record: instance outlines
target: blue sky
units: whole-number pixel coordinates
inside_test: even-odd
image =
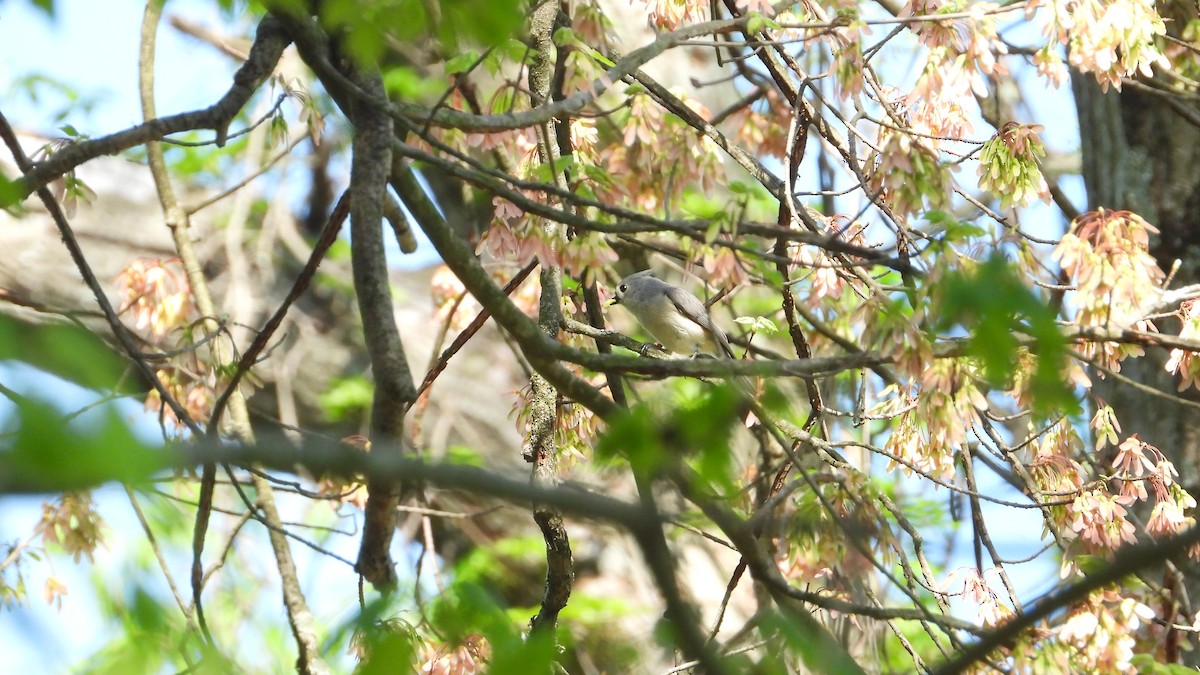
[[[57,0],[53,19],[26,0],[0,0],[0,44],[5,45],[5,57],[0,63],[0,109],[18,131],[36,132],[49,136],[61,136],[60,126],[69,123],[80,133],[94,137],[117,131],[142,122],[138,90],[138,54],[144,3],[133,0]],[[253,34],[250,21],[226,19],[213,0],[172,0],[166,4],[157,37],[156,78],[156,104],[159,117],[209,106],[226,93],[237,64],[214,48],[174,29],[165,20],[175,13],[189,21],[233,34]],[[39,102],[32,101],[20,82],[33,74],[64,83],[81,97],[93,102],[88,112],[57,121],[54,115],[65,107],[65,99],[49,86],[39,89]],[[385,237],[393,267],[408,269],[422,268],[440,261],[424,234],[417,228],[418,251],[412,255],[402,255],[392,237]],[[296,202],[302,201],[306,183],[296,185]]]
[[[0,5],[0,44],[5,44],[5,58],[0,63],[0,91],[4,92],[3,111],[14,125],[28,130],[54,134],[57,125],[44,117],[44,106],[35,106],[23,97],[12,97],[13,82],[26,75],[41,74],[63,81],[79,91],[100,97],[94,114],[85,119],[74,118],[70,120],[81,132],[97,135],[141,122],[138,92],[138,52],[144,3],[131,0],[56,0],[56,16],[52,19],[25,0],[1,0]],[[235,65],[225,56],[164,24],[158,32],[157,104],[161,115],[208,105],[226,91]],[[222,21],[216,3],[192,0],[175,0],[167,4],[165,14],[177,13],[212,26]]]
[[[98,137],[142,122],[138,91],[138,52],[144,3],[133,0],[57,0],[54,19],[24,0],[0,0],[0,44],[4,45],[4,59],[0,61],[0,109],[17,130],[62,136],[58,127],[67,122],[82,133]],[[61,611],[49,607],[41,598],[41,585],[47,575],[43,564],[28,567],[30,606],[0,613],[0,653],[7,655],[0,671],[18,673],[71,672],[116,635],[98,620],[102,613],[92,585],[99,584],[119,593],[131,581],[120,563],[144,539],[125,492],[117,485],[95,491],[95,498],[107,525],[107,546],[97,552],[96,566],[58,555],[53,558],[53,573],[70,586]],[[211,47],[179,32],[163,21],[157,36],[156,100],[159,116],[209,106],[227,91],[237,64]],[[305,586],[326,590],[310,595],[313,610],[323,619],[337,623],[357,614],[357,577],[344,565],[314,554],[306,547],[297,544],[292,548]],[[97,394],[21,365],[0,362],[0,382],[18,391],[56,401],[65,413],[94,402]],[[26,538],[41,516],[42,497],[0,497],[0,543]],[[35,74],[58,81],[95,103],[89,113],[55,121],[53,113],[64,108],[65,100],[50,89],[39,90],[40,101],[34,102],[16,86],[22,78]],[[230,25],[211,0],[172,0],[165,6],[164,17],[177,13],[194,22],[218,28]],[[158,438],[157,425],[136,400],[121,401],[118,410],[149,438]],[[396,247],[394,262],[407,266],[424,266],[437,258],[422,234],[419,255],[402,256]],[[151,593],[173,607],[165,582],[155,566],[155,573],[138,580]],[[355,558],[358,538],[334,536],[325,545],[344,558]],[[270,607],[255,608],[255,615],[272,623],[282,620],[275,592],[267,590]],[[271,558],[260,529],[244,542],[266,560]],[[236,657],[250,664],[263,658],[259,645],[245,644]],[[295,513],[309,505],[306,500],[280,495],[280,510]],[[412,559],[412,550],[397,536],[393,553],[396,560]],[[12,410],[11,403],[0,396],[0,428]],[[340,670],[350,667],[344,652],[332,656]]]
[[[0,43],[6,46],[0,63],[0,108],[16,129],[54,135],[58,124],[45,117],[45,108],[59,109],[65,100],[50,94],[37,103],[13,91],[18,78],[40,74],[58,80],[82,94],[98,96],[98,103],[89,119],[70,118],[69,122],[85,133],[96,134],[137,123],[141,114],[137,102],[137,50],[143,4],[129,0],[109,1],[59,0],[56,18],[51,19],[24,0],[0,1]],[[54,570],[72,589],[59,613],[40,600],[41,569],[30,568],[28,578],[31,600],[29,608],[0,612],[0,650],[12,659],[4,666],[14,672],[62,672],[105,643],[108,637],[92,617],[100,615],[96,599],[88,590],[91,574],[87,563],[76,565],[67,557],[55,557]],[[221,77],[202,78],[203,68],[212,71],[229,66],[213,61],[210,50],[185,45],[164,29],[160,41],[164,64],[181,63],[192,69],[188,80],[212,80],[211,85],[161,81],[160,106],[166,111],[193,103],[205,88],[219,89]],[[21,391],[35,381],[43,394],[61,401],[64,409],[74,409],[94,399],[94,394],[47,376],[36,377],[17,364],[0,366],[0,380]],[[0,543],[25,538],[40,518],[42,498],[0,498]],[[103,490],[96,497],[114,504],[119,490]],[[1,400],[0,419],[11,413],[9,401]],[[192,59],[180,58],[188,51],[196,52]],[[119,513],[118,525],[129,518]]]
[[[138,48],[144,4],[133,0],[56,0],[57,14],[52,20],[25,0],[0,0],[0,43],[5,46],[0,66],[0,109],[17,129],[57,136],[61,123],[47,116],[47,112],[61,109],[65,100],[45,89],[39,103],[13,91],[16,83],[27,75],[42,75],[61,82],[97,103],[90,114],[65,120],[83,133],[95,136],[116,131],[142,121],[138,93]],[[108,523],[108,546],[97,553],[96,569],[86,562],[74,564],[69,557],[54,556],[54,572],[72,589],[59,612],[40,599],[45,567],[39,563],[29,567],[30,607],[0,612],[0,652],[6,655],[3,672],[24,673],[67,672],[114,637],[96,620],[101,611],[90,586],[95,582],[117,589],[124,581],[115,565],[142,536],[125,494],[118,486],[98,490],[95,496]],[[157,102],[159,115],[207,106],[226,92],[236,64],[209,47],[183,35],[164,23],[158,34]],[[17,390],[57,400],[65,412],[93,402],[96,394],[16,364],[0,364],[0,381]],[[42,497],[8,497],[0,499],[0,543],[27,537],[40,518]],[[214,2],[175,0],[167,4],[166,15],[176,12],[212,26],[223,22]],[[150,435],[157,432],[141,412],[141,402],[124,400],[119,410]],[[354,610],[339,598],[314,598],[324,616],[336,616]],[[313,562],[303,547],[296,547],[301,569],[309,573],[340,574]],[[151,591],[168,598],[160,575],[144,581]],[[343,537],[337,552],[352,559],[356,544]],[[0,396],[0,425],[11,411],[11,404]],[[350,574],[338,584],[353,590],[355,578]]]

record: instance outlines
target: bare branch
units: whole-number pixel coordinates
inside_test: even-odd
[[[416,391],[396,322],[383,237],[383,205],[388,198],[387,184],[392,165],[390,142],[393,136],[392,121],[375,108],[354,101],[345,111],[355,126],[350,188],[351,240],[354,285],[375,385],[371,409],[370,436],[373,453],[399,454],[406,412],[416,399]],[[390,549],[398,518],[396,508],[401,498],[399,485],[386,481],[369,480],[362,539],[356,570],[379,589],[392,589],[397,580]],[[379,73],[365,68],[347,67],[345,75],[358,86],[376,96],[383,96],[383,82]]]

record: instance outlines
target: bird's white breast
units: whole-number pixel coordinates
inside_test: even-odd
[[[659,311],[647,312],[648,316],[642,322],[647,331],[666,348],[674,352],[690,355],[700,351],[712,351],[712,343],[703,327],[687,318],[676,310],[669,298],[664,295],[655,301]]]

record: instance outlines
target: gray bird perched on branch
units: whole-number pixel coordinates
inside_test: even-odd
[[[735,358],[725,335],[713,322],[703,302],[689,292],[653,277],[650,269],[625,277],[618,286],[615,295],[608,304],[620,304],[630,311],[642,326],[669,351],[696,356],[701,353],[722,354],[730,358]]]

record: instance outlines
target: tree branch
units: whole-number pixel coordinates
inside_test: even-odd
[[[260,434],[254,443],[227,444],[214,439],[199,438],[195,442],[162,447],[153,454],[148,471],[193,467],[208,462],[241,466],[258,465],[268,469],[291,473],[301,466],[314,476],[324,475],[352,479],[358,476],[394,481],[424,482],[440,488],[488,496],[516,503],[543,502],[559,509],[565,514],[587,520],[611,522],[628,528],[646,519],[644,510],[637,504],[567,486],[551,488],[530,485],[527,476],[505,476],[494,468],[430,462],[413,457],[364,452],[335,441],[314,436],[297,445],[282,435]],[[34,483],[30,473],[9,453],[0,453],[0,495],[39,494],[67,488],[87,488],[55,477],[39,475]]]
[[[290,42],[280,23],[268,17],[259,24],[249,58],[234,75],[232,87],[218,102],[208,108],[150,120],[115,134],[71,144],[59,150],[42,162],[25,171],[19,182],[20,193],[23,198],[84,163],[97,157],[114,154],[148,142],[161,139],[170,134],[199,129],[213,129],[216,133],[216,142],[219,147],[224,145],[230,124],[258,88],[272,73],[283,51]]]
[[[364,90],[341,73],[334,66],[320,26],[314,21],[280,12],[277,16],[285,22],[304,59],[326,86],[335,98],[352,98],[374,106],[399,123],[436,126],[474,132],[492,132],[534,127],[549,123],[556,119],[568,119],[604,94],[614,82],[618,82],[669,49],[679,46],[696,37],[734,32],[743,28],[748,21],[748,17],[691,24],[672,31],[659,33],[654,41],[630,52],[620,59],[600,78],[587,87],[559,101],[547,102],[526,111],[486,115],[470,113],[446,108],[430,109],[423,106],[393,101]]]
[[[207,336],[215,336],[210,345],[212,363],[210,367],[215,372],[234,362],[235,349],[231,338],[222,332],[203,268],[195,249],[189,216],[177,201],[160,144],[155,140],[146,144],[150,168],[168,226],[187,278],[191,294],[202,317],[200,327]],[[297,670],[306,675],[325,675],[330,671],[320,655],[313,617],[303,594],[295,565],[270,484],[261,473],[252,471],[257,506],[261,511],[280,576],[282,594],[289,623],[298,649]],[[277,36],[264,42],[280,45],[279,50],[257,48],[263,72],[247,72],[248,61],[235,76],[235,86],[215,108],[228,103],[230,114],[216,125],[217,145],[224,144],[229,122],[273,69],[286,42],[280,34],[278,26],[264,20],[259,27],[259,34]],[[201,603],[203,576],[201,558],[211,510],[216,466],[208,463],[204,468],[193,540],[192,586],[194,606],[201,629],[208,635]],[[154,97],[154,62],[156,35],[162,7],[161,3],[149,2],[144,13],[139,68],[139,90],[144,118],[151,119],[156,116]],[[245,442],[254,439],[245,398],[235,385],[227,388],[230,417],[227,431],[237,440]],[[235,109],[229,101],[239,86],[247,87]],[[217,424],[210,423],[205,433],[216,438],[221,430]],[[248,500],[239,487],[239,497]],[[232,475],[230,467],[224,469]]]
[[[375,385],[371,409],[370,432],[372,452],[394,454],[402,453],[401,439],[406,411],[416,399],[416,391],[396,322],[383,237],[383,204],[388,198],[387,183],[392,164],[390,145],[393,134],[392,120],[373,107],[356,100],[349,105],[341,104],[354,126],[350,191],[351,225],[351,245],[354,285]],[[378,589],[393,589],[397,580],[390,549],[398,518],[396,507],[400,500],[400,485],[389,481],[369,480],[362,539],[356,569]],[[345,75],[361,88],[377,96],[384,96],[383,80],[377,70],[347,67]]]
[[[534,502],[533,517],[541,532],[545,543],[547,570],[543,595],[538,612],[530,621],[531,633],[541,632],[553,636],[560,611],[567,605],[574,583],[573,557],[569,538],[560,512],[552,507]],[[560,423],[560,409],[557,389],[540,374],[535,373],[530,377],[531,395],[527,438],[524,459],[532,464],[530,480],[535,485],[550,487],[558,483],[556,434]],[[552,76],[556,63],[566,53],[555,48],[552,38],[560,11],[557,0],[543,0],[533,8],[530,18],[531,41],[536,52],[528,77],[534,106],[550,101]],[[546,339],[557,341],[561,319],[562,268],[543,265],[540,276],[539,329]],[[566,187],[565,175],[555,165],[561,165],[560,144],[559,131],[557,122],[539,127],[539,157],[548,166],[558,187]],[[565,240],[565,227],[552,221],[543,225],[546,235],[557,240]]]

